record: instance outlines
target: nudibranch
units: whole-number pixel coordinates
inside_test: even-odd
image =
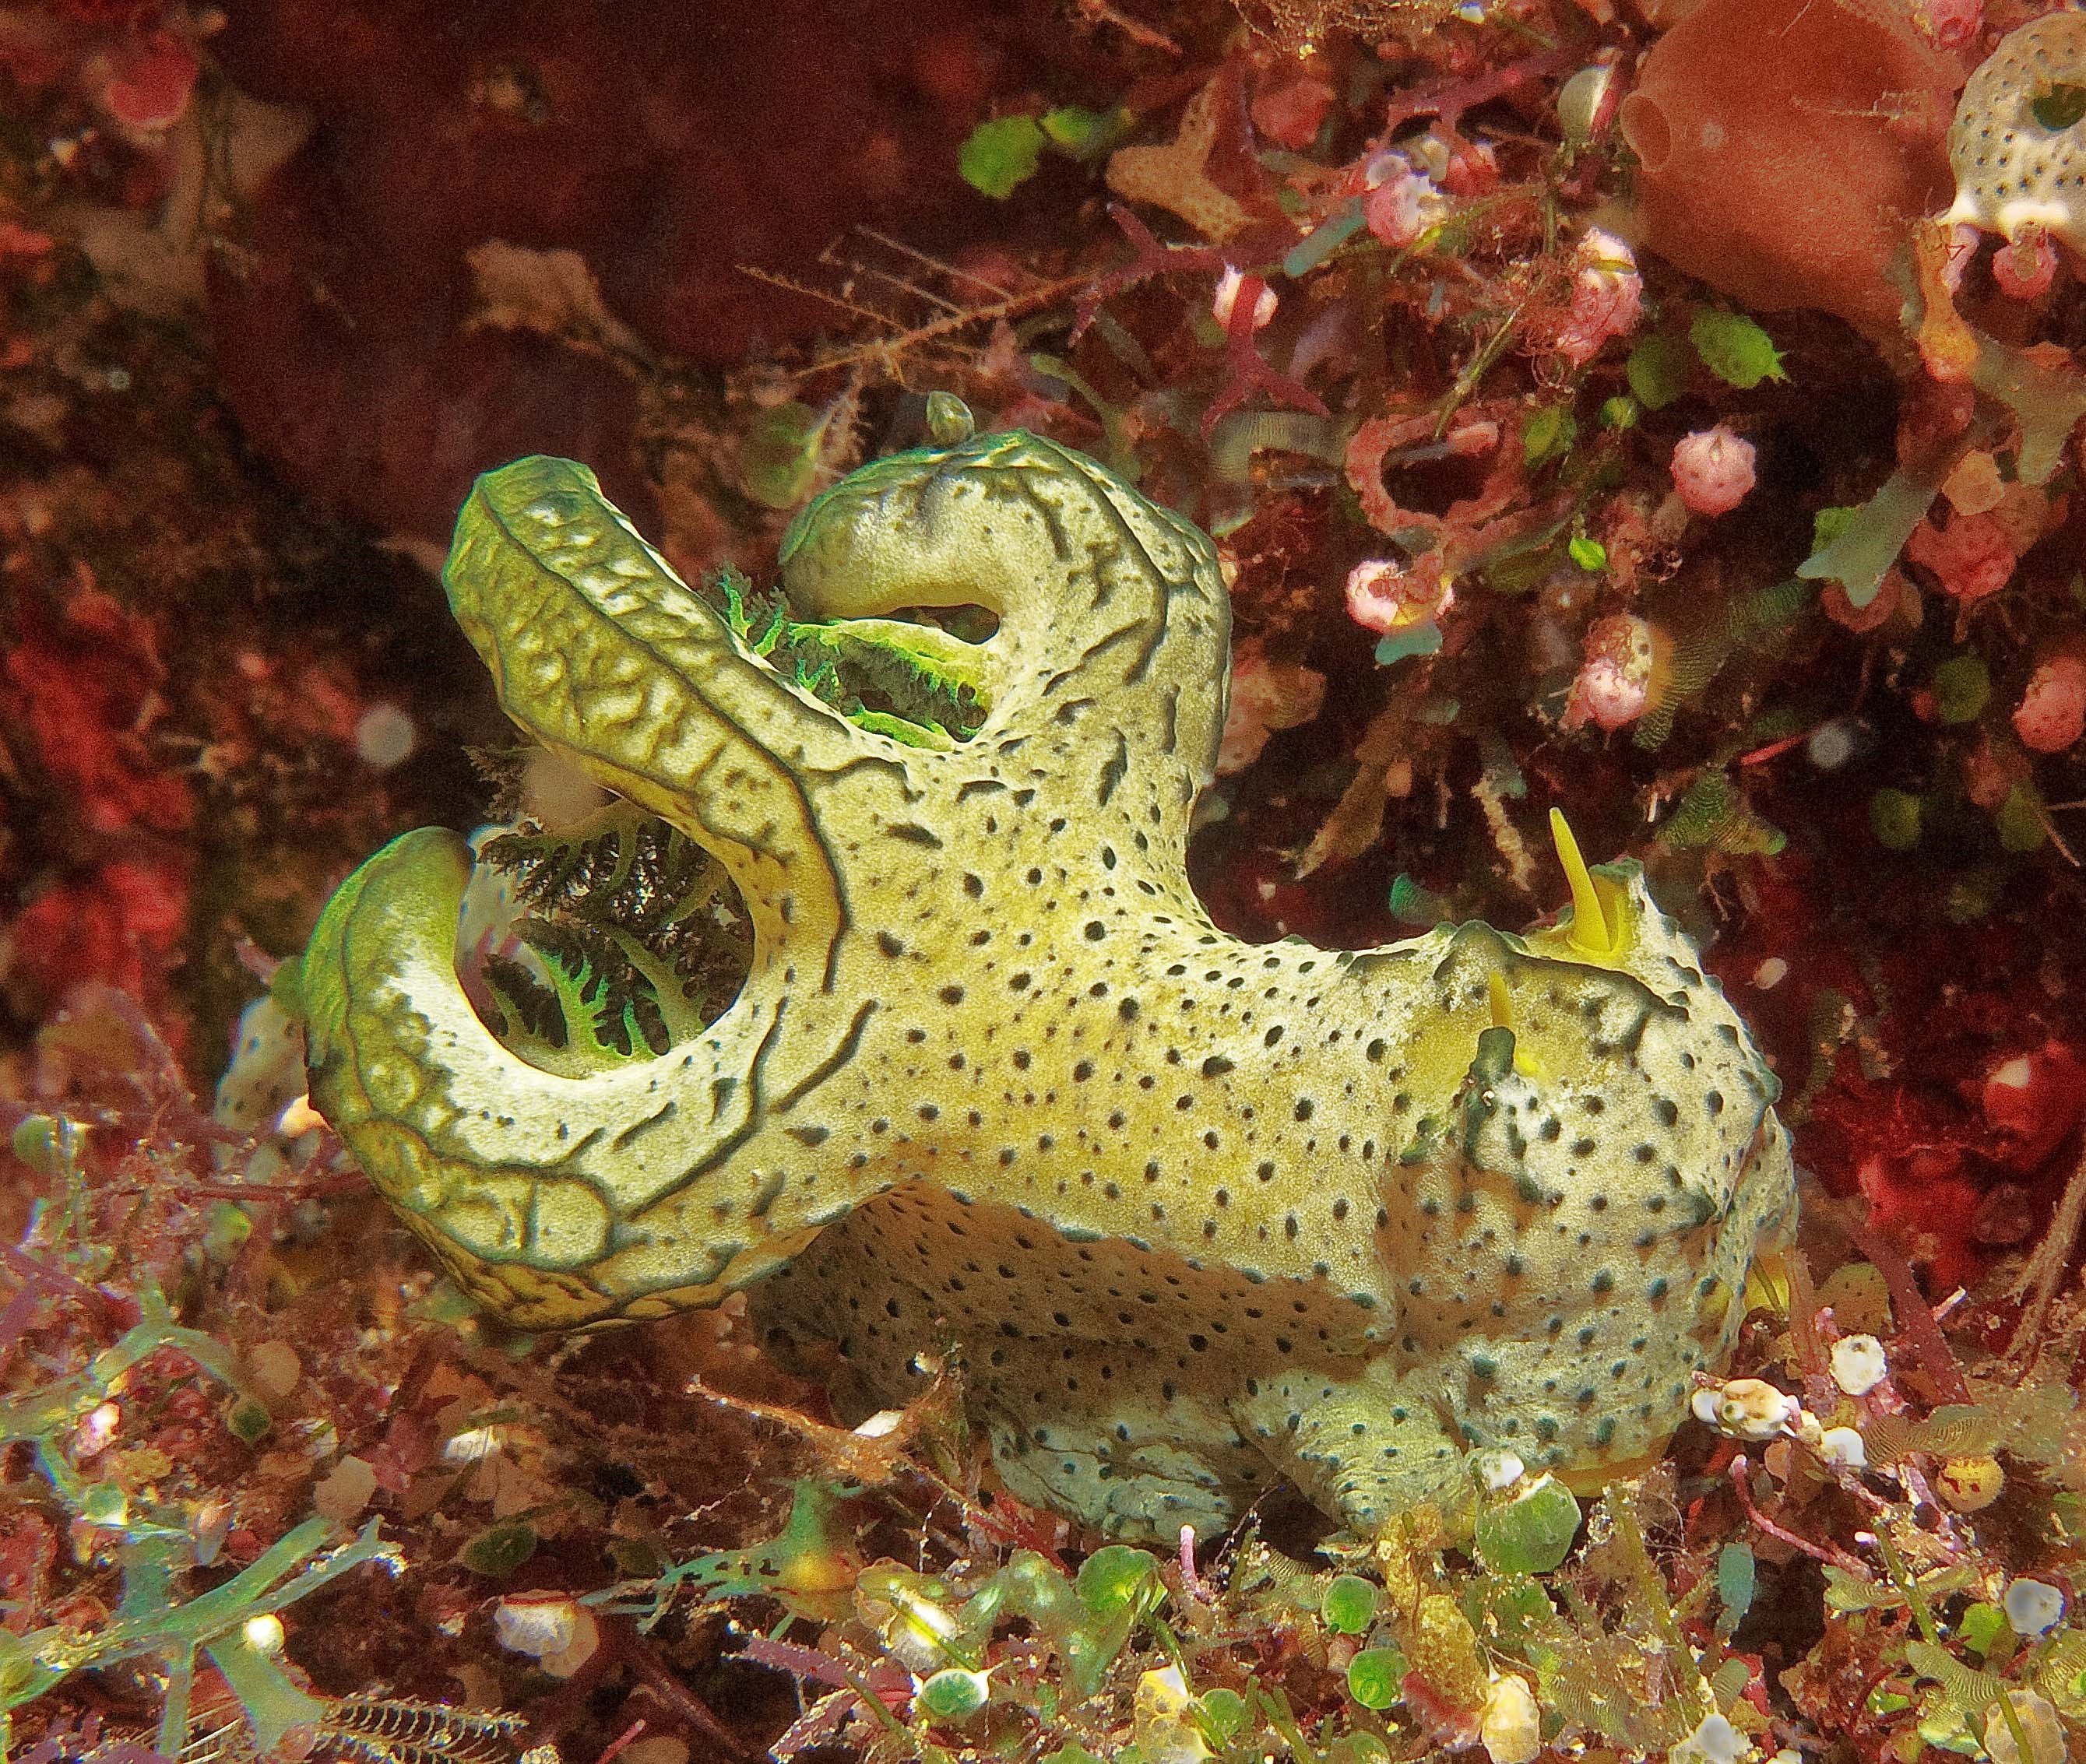
[[[490,1033],[458,981],[454,943],[471,852],[448,831],[408,832],[364,864],[326,907],[304,963],[312,1096],[377,1185],[477,1300],[532,1328],[655,1317],[748,1289],[754,1319],[780,1345],[833,1344],[836,1401],[866,1409],[902,1401],[951,1360],[1011,1491],[1122,1537],[1220,1528],[1281,1476],[1365,1536],[1410,1504],[1463,1487],[1468,1451],[1499,1446],[1584,1484],[1656,1453],[1738,1330],[1749,1269],[1794,1222],[1793,1169],[1772,1073],[1699,956],[1627,863],[1590,869],[1561,839],[1573,901],[1554,925],[1518,936],[1471,922],[1375,950],[1247,944],[1211,923],[1184,867],[1192,805],[1211,776],[1226,710],[1229,604],[1210,541],[1086,457],[1024,431],[973,436],[960,423],[928,447],[866,465],[808,506],[784,542],[780,584],[798,616],[970,682],[983,720],[964,739],[833,709],[779,671],[644,542],[577,464],[530,457],[481,478],[461,514],[445,582],[520,729],[715,856],[743,897],[755,951],[739,995],[714,1021],[590,1070],[546,1070]],[[998,616],[977,643],[894,614],[973,604]]]

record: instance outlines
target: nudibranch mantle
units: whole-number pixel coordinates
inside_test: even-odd
[[[312,1096],[378,1187],[480,1302],[530,1328],[654,1317],[750,1287],[754,1317],[784,1347],[837,1342],[836,1398],[864,1409],[902,1401],[951,1357],[1011,1490],[1121,1537],[1223,1528],[1278,1476],[1366,1535],[1413,1502],[1451,1492],[1474,1446],[1594,1479],[1656,1452],[1735,1337],[1750,1267],[1794,1222],[1793,1169],[1771,1073],[1696,952],[1626,864],[1590,871],[1568,850],[1576,903],[1553,927],[1516,936],[1472,922],[1368,951],[1245,943],[1211,925],[1184,866],[1192,804],[1211,776],[1225,712],[1229,605],[1210,542],[1079,453],[1020,431],[962,438],[868,465],[816,499],[785,542],[781,584],[802,618],[876,622],[905,609],[982,605],[999,623],[981,644],[934,638],[982,683],[983,725],[938,751],[860,726],[773,669],[607,505],[583,466],[531,457],[481,478],[460,516],[445,585],[520,729],[698,842],[726,865],[754,925],[752,967],[730,1009],[665,1053],[574,1078],[526,1062],[487,1031],[458,980],[453,942],[471,855],[445,831],[410,832],[364,864],[327,906],[304,963]]]

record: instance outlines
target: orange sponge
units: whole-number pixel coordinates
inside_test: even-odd
[[[1638,198],[1644,243],[1678,266],[1757,310],[1820,308],[1877,337],[1896,334],[1901,296],[1884,272],[1911,219],[1943,206],[1953,187],[1944,142],[1960,71],[1918,34],[1902,7],[1886,0],[1704,0],[1653,47],[1620,113],[1621,130],[1641,163]]]

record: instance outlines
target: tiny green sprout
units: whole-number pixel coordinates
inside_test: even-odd
[[[632,1538],[610,1538],[606,1547],[606,1554],[619,1577],[628,1580],[655,1579],[667,1570],[670,1565],[655,1544],[648,1540]]]
[[[990,1698],[986,1673],[953,1667],[935,1672],[920,1684],[914,1695],[919,1710],[935,1721],[966,1721],[981,1712]]]
[[[1567,551],[1574,563],[1582,570],[1590,573],[1604,570],[1607,564],[1607,555],[1605,546],[1601,542],[1585,534],[1577,534],[1568,542]]]
[[[69,1170],[76,1154],[78,1129],[68,1118],[33,1113],[22,1119],[14,1131],[11,1144],[14,1157],[41,1175],[55,1178]]]
[[[1362,1707],[1380,1711],[1391,1707],[1402,1698],[1402,1681],[1408,1668],[1405,1656],[1395,1647],[1386,1647],[1362,1650],[1348,1663],[1347,1678],[1349,1694]]]
[[[1577,422],[1568,406],[1556,404],[1530,412],[1522,423],[1522,438],[1525,465],[1530,470],[1569,453],[1577,438]]]
[[[1541,1583],[1527,1576],[1495,1575],[1483,1583],[1483,1609],[1496,1636],[1509,1645],[1535,1630],[1548,1626],[1555,1614],[1548,1596]]]
[[[1977,923],[1990,916],[1995,907],[2003,878],[1992,866],[1981,866],[1953,879],[1943,897],[1943,914],[1951,924],[1963,925]]]
[[[1828,505],[1816,511],[1813,516],[1813,532],[1812,552],[1816,554],[1824,551],[1841,536],[1861,511],[1857,505]]]
[[[986,121],[977,126],[959,151],[958,169],[964,181],[988,198],[1003,202],[1037,172],[1046,138],[1042,125],[1030,116],[1011,116]]]
[[[975,419],[968,405],[959,397],[945,390],[938,389],[929,393],[926,402],[926,423],[930,438],[939,447],[955,447],[970,439],[975,431]]]
[[[523,1520],[509,1520],[495,1524],[483,1530],[465,1544],[457,1558],[466,1569],[485,1577],[499,1579],[512,1574],[534,1556],[538,1538],[533,1527]]]
[[[1379,665],[1389,665],[1411,657],[1433,655],[1441,649],[1444,638],[1441,627],[1434,620],[1430,619],[1382,636],[1376,647],[1373,657]]]
[[[1155,1608],[1164,1593],[1156,1559],[1149,1552],[1122,1545],[1109,1545],[1095,1552],[1079,1566],[1075,1588],[1081,1603],[1096,1617],[1107,1617],[1122,1611],[1133,1611],[1140,1615]]]
[[[1225,1687],[1216,1687],[1195,1699],[1195,1719],[1206,1739],[1214,1746],[1223,1749],[1241,1733],[1252,1711],[1245,1698],[1237,1692]]]
[[[1878,843],[1891,851],[1908,852],[1917,847],[1922,836],[1922,805],[1919,797],[1902,790],[1888,787],[1877,790],[1870,798],[1868,810],[1871,829]]]
[[[1320,1604],[1321,1615],[1327,1627],[1339,1634],[1355,1635],[1364,1634],[1375,1617],[1378,1600],[1378,1590],[1372,1583],[1357,1575],[1343,1574],[1335,1578],[1324,1590]]]
[[[1029,365],[1037,373],[1060,382],[1084,399],[1095,412],[1101,424],[1105,440],[1105,463],[1131,483],[1140,480],[1143,467],[1130,438],[1122,411],[1105,399],[1071,363],[1058,357],[1038,351],[1028,355]]]
[[[1603,427],[1616,431],[1624,431],[1634,427],[1640,419],[1641,410],[1637,401],[1631,397],[1619,394],[1605,400],[1599,410],[1599,417]]]
[[[1289,251],[1282,261],[1282,274],[1293,280],[1299,280],[1324,262],[1357,232],[1362,232],[1365,220],[1363,202],[1358,197],[1334,212]]]
[[[1725,1610],[1716,1626],[1719,1637],[1727,1641],[1743,1620],[1753,1603],[1757,1587],[1756,1562],[1751,1548],[1741,1541],[1726,1544],[1718,1554],[1716,1574],[1718,1592]]]
[[[267,992],[287,1016],[301,1022],[305,1015],[302,982],[302,965],[300,960],[292,959],[279,962],[269,982]]]
[[[1982,1656],[1990,1655],[1994,1643],[2008,1629],[2005,1612],[1999,1606],[1981,1600],[1969,1605],[1954,1626],[1956,1639],[1971,1651]]]
[[[1743,314],[1705,308],[1695,315],[1689,325],[1689,338],[1701,360],[1719,378],[1739,389],[1752,389],[1764,380],[1784,380],[1786,377],[1779,353],[1768,334],[1756,321]]]
[[[249,1446],[258,1443],[272,1429],[273,1421],[267,1409],[260,1401],[243,1396],[235,1400],[228,1407],[225,1418],[228,1428],[241,1443]]]
[[[95,1483],[84,1487],[79,1501],[79,1516],[90,1525],[112,1529],[125,1527],[130,1520],[129,1499],[124,1490],[114,1483]]]
[[[1981,657],[1969,653],[1952,657],[1935,667],[1931,680],[1936,715],[1943,724],[1960,725],[1973,721],[1985,708],[1991,695],[1990,671]]]
[[[1429,890],[1409,873],[1401,872],[1394,880],[1388,894],[1387,902],[1390,912],[1402,923],[1427,927],[1440,923],[1450,916],[1448,903],[1440,895]]]
[[[1547,1473],[1522,1487],[1522,1491],[1502,1503],[1481,1507],[1475,1522],[1474,1542],[1487,1568],[1504,1574],[1539,1574],[1556,1568],[1569,1554],[1582,1518],[1577,1503],[1568,1489]]]
[[[824,437],[832,414],[793,399],[765,411],[751,425],[740,444],[739,477],[746,493],[764,506],[774,510],[790,509],[808,496],[817,475]]]
[[[1089,163],[1108,153],[1128,132],[1135,121],[1135,113],[1119,105],[1105,111],[1077,106],[1060,107],[1044,113],[1041,126],[1051,145],[1076,159]]]
[[[206,1216],[206,1226],[202,1244],[203,1255],[213,1267],[227,1267],[250,1236],[253,1227],[253,1219],[237,1203],[228,1201],[214,1203]]]
[[[1993,817],[2003,849],[2011,853],[2024,854],[2039,850],[2047,838],[2046,814],[2041,797],[2033,784],[2023,780],[2014,785]]]
[[[1674,402],[1686,390],[1690,369],[1688,351],[1678,338],[1667,332],[1655,332],[1638,342],[1625,362],[1625,375],[1633,395],[1642,407],[1655,411]]]

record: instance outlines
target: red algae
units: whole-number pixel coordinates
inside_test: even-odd
[[[1586,0],[1459,15],[1398,0],[1038,0],[1015,7],[785,3],[743,20],[585,7],[62,0],[0,19],[0,1387],[11,1431],[0,1516],[1,1653],[84,1647],[70,1676],[0,1678],[15,1756],[509,1764],[536,1745],[568,1759],[1282,1754],[1415,1764],[1475,1731],[1496,1758],[1970,1754],[2086,1743],[2079,1391],[2086,1318],[2086,691],[2079,262],[2058,234],[1952,230],[1940,137],[1965,71],[2044,1],[1708,0],[1667,31]],[[1237,1534],[1114,1545],[1012,1500],[961,1424],[965,1367],[938,1362],[918,1402],[850,1430],[724,1311],[586,1341],[516,1338],[475,1312],[377,1202],[304,1098],[296,962],[321,900],[398,827],[533,814],[560,829],[601,805],[515,746],[424,568],[472,470],[540,447],[580,456],[688,571],[730,557],[764,585],[794,510],[862,460],[918,443],[931,392],[1091,454],[1215,535],[1233,612],[1232,720],[1188,856],[1198,898],[1227,930],[1351,949],[1469,919],[1522,925],[1565,898],[1540,830],[1558,807],[1593,856],[1637,857],[1770,1059],[1805,1178],[1797,1251],[1753,1286],[1729,1377],[1695,1381],[1668,1455],[1585,1503],[1497,1456],[1474,1463],[1465,1507],[1413,1512],[1356,1552],[1276,1493]],[[1035,164],[1002,194],[964,180],[964,143],[988,127],[1028,139]],[[1750,451],[1690,512],[1671,464],[1694,435]],[[287,1562],[289,1591],[343,1546],[339,1577],[261,1613],[241,1575]],[[483,963],[517,949],[513,903],[472,903]],[[134,1621],[168,1650],[100,1664]],[[185,1733],[168,1668],[199,1639]]]

